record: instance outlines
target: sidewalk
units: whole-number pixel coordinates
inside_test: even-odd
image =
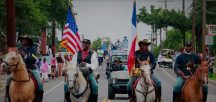
[[[0,85],[1,83],[0,91],[4,89],[6,82],[6,78],[7,80],[8,75],[0,75]]]

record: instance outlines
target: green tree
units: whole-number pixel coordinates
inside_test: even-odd
[[[196,48],[197,52],[202,52],[202,47],[203,49],[202,45],[203,41],[202,43],[202,0],[197,0],[198,2],[197,1],[196,17],[196,30],[195,28],[196,32],[195,36],[196,42]],[[216,14],[216,2],[214,1],[207,1],[206,4],[207,11],[206,16],[206,23],[209,24],[216,24],[216,16],[215,18]],[[214,48],[211,49],[214,49],[215,52],[216,48],[216,47],[210,46]],[[194,11],[191,11],[191,20],[192,18],[192,12]],[[214,46],[215,44],[216,42],[214,42]]]
[[[93,50],[97,51],[99,46],[100,48],[101,46],[101,42],[102,44],[101,38],[97,37],[97,39],[93,41],[92,42],[91,46]]]
[[[183,42],[185,42],[185,34],[184,32],[190,29],[191,25],[191,23],[190,19],[183,15],[182,12],[178,11],[176,11],[173,9],[170,10],[164,9],[159,8],[155,9],[154,6],[151,6],[151,13],[148,13],[145,7],[144,7],[140,9],[140,13],[136,16],[138,16],[138,22],[146,23],[147,24],[152,26],[153,30],[153,32],[156,32],[158,28],[159,29],[170,26],[171,27],[181,30],[181,31],[183,35],[182,40],[183,38]]]

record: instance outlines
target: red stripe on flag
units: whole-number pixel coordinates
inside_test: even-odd
[[[130,51],[128,55],[128,60],[127,64],[129,73],[129,75],[132,69],[135,64],[135,54],[134,56],[135,52],[136,42],[137,36],[134,37],[136,38],[134,38],[131,46]]]
[[[75,54],[76,51],[72,51],[74,50],[68,46],[67,45],[67,50],[73,54]]]

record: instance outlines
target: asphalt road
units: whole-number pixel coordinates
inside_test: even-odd
[[[163,102],[172,102],[172,92],[173,86],[175,82],[175,74],[172,69],[166,69],[158,68],[160,69],[155,69],[154,73],[155,73],[157,77],[161,80],[162,86],[162,96]],[[45,93],[44,94],[44,102],[63,102],[64,100],[64,89],[63,91],[64,83],[64,79],[62,76],[62,78],[51,80],[44,84]],[[99,80],[99,93],[98,102],[127,102],[128,100],[128,95],[124,94],[123,95],[119,94],[117,94],[114,100],[108,100],[108,82],[106,78],[105,71],[105,66],[100,66],[99,68],[98,66],[97,72],[99,72],[101,76]],[[209,82],[209,88],[208,101],[206,102],[215,102],[216,98],[216,83]],[[3,98],[4,90],[0,90],[0,102],[3,102]]]

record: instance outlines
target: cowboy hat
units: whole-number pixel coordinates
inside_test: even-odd
[[[140,41],[139,40],[138,45],[141,46],[141,44],[148,45],[150,45],[152,43],[147,41],[149,40],[145,39]]]
[[[191,47],[192,46],[192,42],[191,41],[187,41],[185,44],[185,46]]]
[[[85,39],[81,42],[88,44],[91,44],[91,41],[89,39]]]
[[[19,39],[22,43],[22,40],[26,39],[29,43],[31,45],[33,45],[33,41],[29,35],[25,35],[20,37],[19,38]]]

